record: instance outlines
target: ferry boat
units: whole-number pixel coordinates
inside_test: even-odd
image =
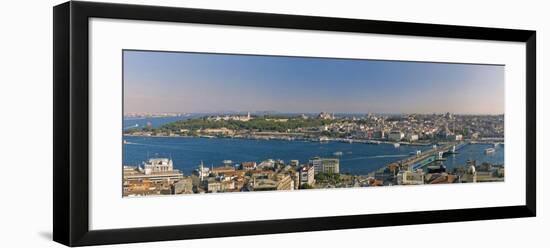
[[[488,148],[484,150],[485,154],[491,154],[495,152],[495,149],[493,148]]]
[[[420,153],[423,151],[419,150],[415,150],[417,151],[410,152],[409,155],[414,155],[418,156],[422,154]]]

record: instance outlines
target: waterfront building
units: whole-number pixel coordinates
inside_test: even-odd
[[[421,171],[399,171],[396,176],[398,185],[417,185],[424,184],[424,173]]]
[[[404,137],[404,133],[400,131],[393,131],[388,134],[388,140],[395,141],[401,141]]]
[[[313,185],[315,181],[314,177],[315,171],[315,167],[313,166],[305,166],[300,169],[299,174],[300,182],[300,186],[305,184],[312,185]]]
[[[157,173],[164,172],[173,171],[173,163],[171,159],[163,158],[153,158],[144,163],[144,172],[147,176],[153,173]]]
[[[472,183],[470,182],[476,183],[477,181],[477,180],[476,161],[467,161],[467,168],[466,173],[463,174],[460,179],[460,182],[467,183]]]
[[[318,158],[318,157],[309,161],[310,165],[314,166],[314,172],[315,174],[320,173],[334,173],[338,174],[339,172],[339,159],[333,158]]]
[[[372,137],[375,139],[383,139],[385,138],[385,134],[384,130],[380,130],[373,132]]]
[[[197,169],[192,173],[195,174],[197,176],[198,176],[200,182],[202,182],[206,176],[207,177],[208,177],[210,173],[210,169],[208,167],[204,167],[204,165],[202,161],[201,160],[201,164],[200,164],[198,169]]]
[[[217,175],[224,175],[226,173],[232,173],[236,171],[235,167],[231,166],[223,165],[225,166],[216,167],[212,168],[211,172]]]
[[[125,166],[123,170],[123,179],[125,183],[134,183],[142,181],[149,181],[154,184],[164,182],[175,182],[180,180],[183,178],[183,174],[178,170],[173,168],[173,163],[171,159],[163,158],[153,158],[155,159],[150,159],[144,164],[144,168],[138,167],[129,166]]]
[[[413,142],[418,140],[419,138],[420,137],[416,134],[414,134],[410,133],[412,134],[407,134],[405,138],[408,142]]]
[[[257,167],[261,169],[273,169],[275,166],[275,161],[272,159],[267,159],[269,160],[262,161]]]
[[[295,167],[299,166],[299,160],[290,160],[290,166],[294,166]]]
[[[201,133],[212,135],[234,135],[235,133],[235,131],[224,127],[220,128],[209,128],[201,130]]]
[[[241,163],[242,169],[245,170],[255,170],[257,165],[255,161],[254,163],[253,161],[251,162],[245,162]]]

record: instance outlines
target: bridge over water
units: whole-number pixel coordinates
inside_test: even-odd
[[[399,165],[400,168],[405,168],[408,170],[414,170],[425,166],[437,160],[442,158],[444,153],[448,153],[449,152],[453,153],[463,147],[467,143],[453,142],[443,144],[434,146],[434,148],[415,155],[411,155],[411,156],[401,160],[393,162],[377,170],[377,172],[383,172],[388,166],[392,164]]]

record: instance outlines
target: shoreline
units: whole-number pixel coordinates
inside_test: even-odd
[[[127,134],[123,134],[123,137],[137,137],[160,138],[191,138],[214,139],[239,139],[246,140],[283,141],[301,141],[312,142],[325,143],[332,142],[347,143],[374,144],[372,145],[386,144],[391,145],[396,144],[408,146],[431,146],[435,143],[418,143],[404,142],[402,141],[396,142],[384,140],[371,140],[355,139],[333,138],[329,138],[325,140],[319,141],[319,139],[307,138],[291,138],[293,139],[286,138],[268,137],[270,138],[262,137],[253,138],[249,137],[243,137],[221,136],[223,137],[215,136],[209,136],[205,135],[201,136],[194,136],[172,135],[143,135]],[[499,142],[487,142],[487,144],[497,143]],[[470,143],[470,141],[466,141],[464,142]],[[478,144],[482,144],[480,141]]]

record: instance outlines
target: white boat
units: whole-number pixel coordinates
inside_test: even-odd
[[[417,150],[413,152],[408,153],[410,154],[408,155],[417,155],[415,156],[421,155],[421,150]]]
[[[493,148],[488,148],[484,150],[485,154],[491,154],[495,152],[495,149]]]
[[[399,148],[400,146],[400,144],[399,143],[395,143],[392,145],[396,148]]]
[[[339,151],[335,152],[334,151],[333,155],[338,156],[342,156],[343,154],[343,152]]]

